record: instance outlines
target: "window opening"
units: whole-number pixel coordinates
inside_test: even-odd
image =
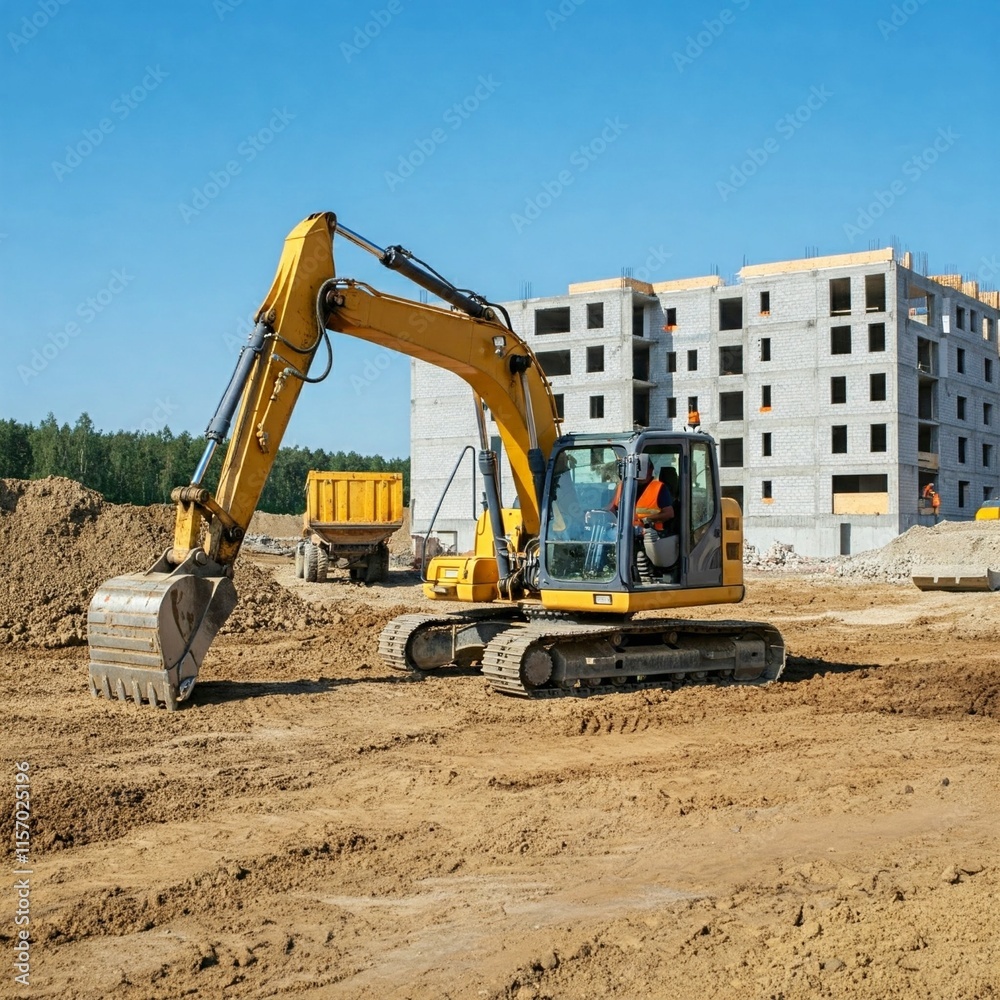
[[[720,408],[720,421],[733,421],[742,420],[744,416],[743,399],[743,391],[736,392],[725,392],[719,394]]]
[[[741,345],[734,346],[719,347],[719,365],[720,375],[737,375],[743,373],[743,349]]]
[[[568,349],[559,351],[550,351],[536,352],[536,358],[544,373],[548,376],[558,376],[571,374],[571,353]]]
[[[865,275],[866,312],[880,312],[885,311],[886,303],[886,285],[884,273]]]
[[[535,310],[535,334],[538,336],[570,332],[570,307],[562,307],[540,308]]]
[[[720,466],[726,468],[743,467],[743,438],[722,438],[719,444]]]
[[[851,344],[851,326],[839,326],[831,328],[831,354],[836,355],[844,355],[852,353]]]
[[[830,315],[849,315],[851,311],[851,286],[849,277],[829,279],[830,305]]]
[[[831,446],[833,454],[847,454],[847,425],[834,425],[831,429]]]
[[[604,357],[604,345],[592,346],[587,348],[587,373],[603,372],[605,370]]]
[[[740,298],[719,299],[719,329],[723,331],[728,330],[738,330],[743,328],[743,301],[741,296]]]

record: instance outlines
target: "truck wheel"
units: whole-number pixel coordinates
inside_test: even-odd
[[[316,582],[326,582],[328,576],[329,562],[329,552],[322,546],[314,546],[317,552],[316,561]]]
[[[295,577],[301,580],[304,576],[304,562],[305,564],[304,548],[307,543],[299,542],[295,548],[294,560],[295,572]]]
[[[307,542],[305,546],[304,579],[308,582],[317,582],[318,562],[318,547],[311,543]]]
[[[388,572],[388,550],[384,543],[378,546],[369,556],[365,577],[365,583],[370,584],[384,581]]]

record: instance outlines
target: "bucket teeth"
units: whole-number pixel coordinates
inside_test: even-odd
[[[190,694],[207,649],[236,604],[235,588],[220,566],[196,567],[191,559],[171,571],[162,558],[148,573],[111,578],[95,593],[88,612],[88,641],[90,649],[89,686],[95,696],[174,710]]]

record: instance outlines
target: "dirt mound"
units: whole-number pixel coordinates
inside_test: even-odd
[[[297,539],[301,537],[303,522],[302,514],[276,514],[260,511],[256,511],[253,515],[248,531],[249,534],[279,539]]]
[[[409,508],[405,508],[401,527],[391,536],[388,543],[391,557],[401,557],[409,560],[412,559],[413,548],[410,529],[411,521]]]
[[[109,577],[147,569],[172,542],[174,507],[166,505],[143,507],[110,504],[98,493],[68,479],[51,477],[36,481],[0,479],[0,644],[17,643],[51,648],[85,644],[87,608],[95,590]],[[278,628],[307,627],[326,622],[325,610],[307,604],[280,586],[269,572],[244,559],[237,563],[235,582],[240,601],[224,630],[231,633]]]
[[[234,581],[239,600],[236,607],[220,634],[249,632],[261,629],[302,629],[325,623],[328,617],[325,609],[303,601],[278,584],[270,571],[255,564],[248,557],[237,560]]]
[[[0,643],[24,643],[48,648],[85,643],[87,607],[96,588],[109,577],[146,568],[170,545],[174,508],[164,505],[145,507],[107,504],[99,493],[64,478],[51,477],[36,481],[0,479]]]

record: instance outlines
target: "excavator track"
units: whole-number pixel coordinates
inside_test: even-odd
[[[379,638],[378,652],[384,662],[391,668],[410,673],[421,672],[447,666],[468,666],[479,661],[486,644],[496,636],[514,625],[521,616],[516,608],[504,609],[488,608],[436,615],[418,613],[402,615],[390,621],[383,629]]]
[[[673,688],[685,683],[764,684],[778,679],[785,665],[784,639],[773,626],[756,622],[699,622],[684,620],[646,620],[601,626],[586,623],[537,621],[505,631],[486,645],[481,670],[494,691],[527,698],[575,696],[656,688]]]
[[[437,625],[447,625],[452,616],[445,616],[425,614],[406,614],[391,620],[383,629],[379,636],[378,653],[388,667],[405,672],[413,672],[419,669],[407,660],[407,649],[411,636],[422,628],[432,628]]]

